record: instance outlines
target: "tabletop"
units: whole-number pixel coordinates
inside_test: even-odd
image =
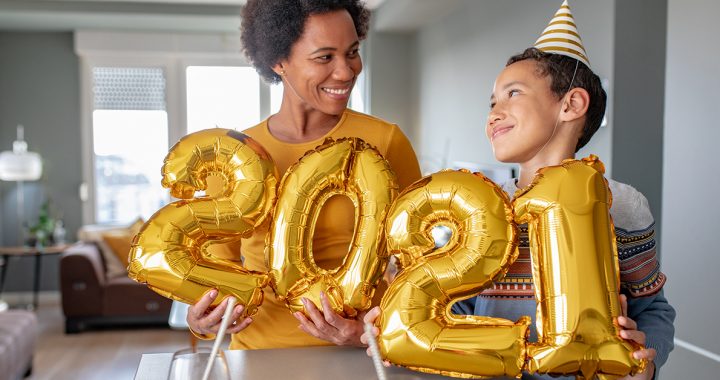
[[[59,254],[63,252],[69,248],[72,244],[62,244],[60,245],[56,245],[40,247],[17,246],[11,247],[0,247],[0,255],[18,256],[27,255]]]
[[[258,350],[229,350],[225,352],[232,380],[271,379],[315,380],[320,379],[331,379],[364,380],[377,378],[372,361],[366,354],[364,348],[327,346],[325,347],[313,347]],[[134,380],[168,380],[173,354],[169,353],[143,354]],[[388,380],[429,380],[452,379],[449,377],[422,373],[398,367],[391,367],[385,369]]]

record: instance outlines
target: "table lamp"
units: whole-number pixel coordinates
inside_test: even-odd
[[[27,151],[27,144],[24,140],[24,129],[22,125],[18,125],[17,130],[17,140],[13,142],[13,150],[0,153],[0,180],[17,182],[17,213],[19,226],[18,237],[22,246],[24,234],[22,228],[24,221],[24,200],[23,181],[34,181],[40,179],[42,172],[42,163],[40,155],[37,153]]]

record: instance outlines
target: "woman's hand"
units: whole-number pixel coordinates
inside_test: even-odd
[[[331,342],[337,345],[356,346],[364,346],[360,341],[360,337],[363,332],[362,313],[358,315],[358,319],[346,319],[334,312],[324,292],[320,292],[320,297],[324,313],[319,310],[313,302],[305,298],[301,299],[310,318],[309,320],[302,312],[296,312],[293,314],[300,323],[299,328],[310,335],[323,340]]]
[[[627,316],[627,297],[624,295],[620,295],[620,300],[622,312],[622,316],[617,317],[618,323],[621,328],[620,335],[623,339],[634,341],[644,346],[646,342],[646,337],[645,333],[637,329],[637,323],[632,319]],[[652,348],[646,348],[633,352],[634,359],[644,359],[648,360],[648,364],[645,370],[641,373],[634,376],[626,376],[620,380],[648,380],[653,379],[655,367],[653,361],[656,356],[656,350]]]
[[[227,306],[228,299],[226,298],[213,310],[209,312],[208,308],[216,298],[219,293],[215,288],[205,293],[202,298],[194,305],[189,308],[186,320],[191,330],[201,335],[206,335],[217,334],[222,318]],[[227,327],[226,333],[231,334],[239,332],[247,327],[252,322],[252,318],[248,317],[240,321],[238,320],[244,311],[244,305],[237,305],[229,318],[235,322]]]

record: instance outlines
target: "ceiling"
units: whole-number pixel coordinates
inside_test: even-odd
[[[210,31],[237,31],[240,24],[239,10],[244,1],[232,0],[191,1],[187,0],[154,0],[150,1],[126,0],[0,0],[0,30],[67,31],[82,29],[133,30]]]
[[[240,10],[247,0],[0,0],[0,30],[31,31],[115,30],[141,31],[206,32],[238,32],[240,24]],[[374,11],[373,29],[381,31],[390,32],[411,32],[453,11],[466,0],[365,0],[368,7]]]
[[[166,31],[185,31],[236,32],[240,25],[240,9],[246,0],[0,0],[0,30],[35,31],[69,31],[83,29]],[[367,0],[366,2],[371,9],[375,9],[386,0]]]
[[[441,18],[456,10],[459,6],[473,0],[387,0],[382,3],[374,13],[373,18],[373,26],[374,30],[386,32],[412,32]]]

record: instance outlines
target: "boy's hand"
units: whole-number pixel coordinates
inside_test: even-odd
[[[374,324],[376,320],[380,314],[380,307],[376,306],[367,313],[364,318],[364,322],[373,325],[373,327],[370,333],[363,333],[360,339],[362,343],[367,345],[371,339],[376,339],[380,332],[378,328]],[[383,360],[383,365],[386,367],[390,367],[391,363],[387,360]],[[373,357],[369,347],[366,351],[367,356]]]
[[[325,293],[321,291],[320,296],[323,307],[324,313],[319,310],[313,302],[303,297],[302,301],[310,317],[310,320],[301,312],[296,312],[292,314],[300,323],[299,328],[308,334],[320,339],[331,342],[337,345],[360,346],[365,346],[360,342],[360,337],[363,332],[362,313],[358,314],[358,320],[344,318],[333,311]]]
[[[624,295],[620,295],[620,300],[622,312],[622,316],[617,317],[618,323],[621,328],[620,335],[623,339],[634,341],[644,346],[646,341],[646,336],[644,332],[637,330],[637,326],[636,322],[627,316],[627,297]],[[634,376],[626,376],[620,380],[649,380],[654,378],[654,372],[655,368],[653,360],[656,356],[656,350],[652,348],[646,348],[633,352],[633,357],[636,359],[646,359],[648,362],[646,369],[641,373]]]

